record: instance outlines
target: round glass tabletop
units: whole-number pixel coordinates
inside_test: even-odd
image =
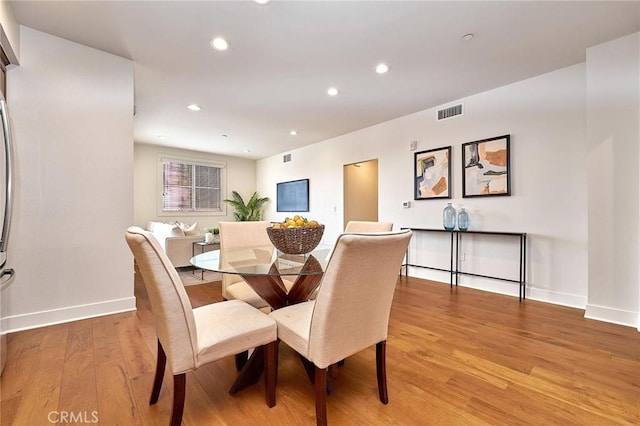
[[[190,263],[198,268],[217,272],[243,275],[248,276],[283,276],[306,275],[321,275],[325,270],[331,248],[326,246],[319,247],[307,255],[291,255],[282,253],[272,247],[259,247],[248,249],[233,249],[225,251],[226,261],[221,265],[220,258],[220,250],[215,250],[199,254],[190,259]]]

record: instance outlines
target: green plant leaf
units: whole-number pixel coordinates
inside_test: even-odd
[[[245,205],[244,198],[236,191],[232,191],[232,199],[223,200],[233,206],[235,210],[234,215],[236,221],[258,221],[262,219],[262,206],[270,199],[267,197],[259,197],[256,191]]]

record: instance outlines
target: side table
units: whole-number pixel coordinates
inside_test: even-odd
[[[200,247],[200,251],[198,254],[204,253],[205,251],[209,251],[219,249],[219,242],[215,241],[211,242],[202,241],[192,242],[192,257],[196,256],[196,247]],[[195,273],[196,268],[201,270],[201,280],[204,280],[204,269],[196,267],[195,265],[192,274],[196,274]],[[210,250],[206,250],[206,248],[211,246],[216,246],[209,249]]]

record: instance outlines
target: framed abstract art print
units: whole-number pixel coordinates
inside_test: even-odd
[[[418,152],[414,154],[414,200],[451,198],[451,146]]]
[[[506,196],[511,194],[510,179],[510,155],[509,151],[510,141],[510,134],[466,143],[462,144],[462,183],[463,197]]]

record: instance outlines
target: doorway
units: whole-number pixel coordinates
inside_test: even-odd
[[[343,228],[350,220],[373,221],[378,221],[378,159],[371,160],[343,165],[343,187],[344,198],[343,203],[344,207]]]

